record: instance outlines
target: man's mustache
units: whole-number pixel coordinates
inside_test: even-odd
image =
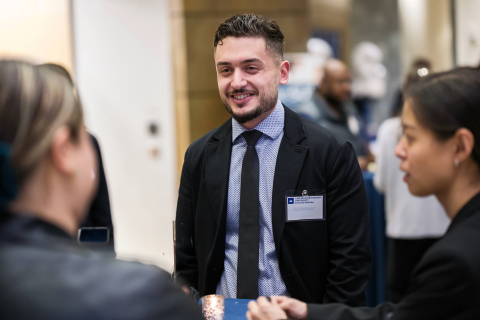
[[[254,90],[242,89],[237,89],[239,90],[234,90],[227,93],[227,97],[228,96],[235,94],[249,93],[252,94],[258,94],[258,91]]]

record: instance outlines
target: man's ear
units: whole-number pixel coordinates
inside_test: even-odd
[[[455,159],[458,159],[459,162],[462,162],[470,157],[473,150],[475,144],[475,140],[473,135],[471,131],[465,128],[461,128],[456,131],[454,137],[454,141],[456,146],[455,155]]]
[[[74,173],[74,167],[73,154],[74,150],[73,145],[71,138],[71,133],[68,127],[63,126],[55,131],[52,141],[52,146],[50,152],[50,157],[52,162],[56,169],[65,174],[69,175]]]
[[[283,85],[287,84],[289,77],[290,63],[286,60],[284,61],[282,61],[280,67],[280,79],[279,83]]]

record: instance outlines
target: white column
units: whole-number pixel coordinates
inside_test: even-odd
[[[172,60],[170,46],[169,0],[73,0],[74,55],[79,92],[86,111],[87,126],[99,140],[102,150],[112,206],[115,234],[116,250],[119,258],[133,259],[154,263],[169,271],[173,266],[172,221],[175,216],[177,185],[174,106],[172,76]],[[153,123],[159,124],[159,134],[154,136],[149,133],[148,126]]]

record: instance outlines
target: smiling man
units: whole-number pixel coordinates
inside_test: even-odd
[[[186,152],[179,192],[176,221],[176,236],[177,276],[202,295],[219,293],[227,298],[255,298],[259,296],[286,295],[308,302],[339,302],[354,306],[364,305],[365,301],[364,293],[369,277],[371,260],[369,244],[367,199],[362,175],[351,144],[317,125],[302,119],[278,100],[278,85],[287,83],[290,66],[288,61],[283,60],[284,36],[275,22],[262,16],[248,14],[234,16],[221,23],[215,35],[214,48],[215,65],[220,96],[232,118],[193,143]]]

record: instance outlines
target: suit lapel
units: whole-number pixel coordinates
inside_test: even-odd
[[[205,173],[206,185],[209,198],[217,225],[220,223],[222,215],[226,214],[228,194],[228,188],[230,165],[230,161],[232,145],[231,136],[231,120],[229,120],[223,124],[212,137],[212,141],[207,146],[206,154]]]
[[[301,118],[291,110],[284,106],[285,110],[285,116],[284,135],[279,148],[275,170],[272,197],[272,219],[274,239],[278,255],[280,248],[280,242],[285,224],[286,219],[285,204],[285,191],[290,190],[295,190],[297,186],[297,182],[302,169],[305,157],[308,151],[308,146],[297,144],[306,138],[305,133]]]

